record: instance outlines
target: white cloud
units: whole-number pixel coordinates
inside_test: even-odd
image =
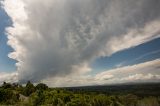
[[[1,72],[0,75],[0,84],[2,84],[5,80],[5,82],[9,82],[13,83],[14,82],[18,82],[18,73],[16,72],[9,73],[5,72]]]
[[[114,37],[110,40],[109,45],[110,46],[106,45],[108,46],[106,47],[111,47],[111,50],[113,53],[121,50],[133,47],[146,42],[156,38],[159,38],[160,36],[160,35],[156,34],[159,33],[160,33],[160,20],[155,20],[157,21],[153,21],[146,24],[148,25],[146,25],[142,28],[140,28],[137,30],[138,29],[133,29],[127,33],[128,34],[122,36],[121,41],[118,37]]]
[[[97,75],[95,78],[97,80],[108,80],[113,78],[115,76],[111,74],[106,74],[102,76]]]
[[[64,77],[77,72],[83,74],[87,73],[92,70],[89,66],[91,61],[102,56],[108,56],[118,51],[133,47],[153,39],[159,37],[160,19],[159,20],[160,13],[159,15],[160,3],[155,0],[141,0],[137,1],[133,0],[124,0],[120,1],[116,0],[82,0],[80,1],[74,0],[7,0],[3,1],[5,10],[11,18],[13,22],[13,27],[7,28],[8,38],[9,39],[8,44],[15,50],[8,56],[18,61],[16,65],[18,70],[18,77],[20,82],[23,82],[27,80],[36,81],[34,82],[40,81],[49,77],[57,78]],[[107,75],[104,77],[112,77]]]
[[[100,73],[96,75],[96,78],[102,78],[108,75],[111,75],[115,77],[112,77],[112,79],[100,81],[102,82],[99,83],[106,84],[118,83],[131,82],[147,81],[145,82],[150,81],[156,82],[154,81],[160,81],[160,59],[155,59],[157,60],[150,61],[143,63],[138,64],[130,66],[126,66],[118,68],[105,71]]]
[[[127,77],[120,79],[122,81],[128,82],[132,82],[135,81],[133,82],[137,81],[139,82],[140,81],[153,81],[153,82],[158,80],[159,82],[160,80],[160,75],[154,75],[149,73],[145,75],[143,74],[139,74],[131,75]]]
[[[73,73],[69,75],[63,76],[58,76],[42,80],[42,81],[52,87],[56,87],[73,86],[82,86],[93,85],[112,84],[124,83],[131,82],[159,82],[160,80],[160,68],[159,63],[160,65],[160,59],[155,59],[157,60],[150,61],[143,63],[138,64],[131,66],[126,66],[114,69],[99,73],[95,76],[92,76],[88,74],[82,75],[81,73],[77,74],[78,73]],[[14,73],[0,73],[0,83],[2,84],[4,81],[9,82],[17,82],[18,80],[18,73],[16,72],[12,72]],[[86,66],[84,65],[85,67],[81,69],[85,69]],[[88,68],[87,70],[89,70]]]
[[[157,60],[150,61],[143,63],[138,64],[130,66],[126,66],[110,70],[108,70],[104,72],[99,73],[95,76],[87,75],[78,75],[74,74],[63,77],[56,77],[43,80],[43,82],[48,84],[50,86],[62,86],[60,87],[69,86],[77,86],[94,85],[112,84],[124,83],[137,82],[159,82],[160,80],[160,59],[155,59]]]

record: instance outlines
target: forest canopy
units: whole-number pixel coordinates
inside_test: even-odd
[[[2,86],[0,88],[0,105],[4,105],[33,106],[63,106],[159,106],[160,104],[160,100],[159,93],[160,95],[159,87],[160,89],[160,84],[137,84],[131,85],[101,86],[80,87],[60,88],[49,88],[46,84],[40,83],[36,85],[32,84],[29,80],[25,86],[24,86],[14,83],[12,84],[4,82]]]

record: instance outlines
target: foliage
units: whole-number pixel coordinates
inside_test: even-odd
[[[35,88],[33,84],[29,81],[28,81],[25,88],[24,87],[24,92],[23,92],[25,96],[30,96],[34,91],[35,93]]]
[[[114,92],[113,91],[113,95],[109,93],[109,94],[101,92],[90,91],[86,90],[76,90],[75,88],[71,90],[70,90],[66,88],[48,88],[48,86],[42,83],[38,84],[35,87],[29,80],[24,88],[22,85],[5,83],[0,88],[0,105],[8,105],[27,106],[160,106],[160,97],[151,95],[149,96],[141,96],[130,93],[127,94],[122,92],[121,89],[119,94],[114,94]]]
[[[48,86],[46,84],[40,83],[36,86],[37,91],[38,90],[47,90],[48,88]]]
[[[14,103],[18,102],[19,98],[19,94],[16,93],[9,89],[0,89],[0,103],[3,104],[16,104]]]

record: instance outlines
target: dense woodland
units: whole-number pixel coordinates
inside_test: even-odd
[[[2,86],[0,88],[0,106],[12,105],[13,106],[160,106],[160,85],[159,83],[151,84],[140,84],[122,85],[102,86],[96,86],[80,87],[60,88],[50,88],[46,85],[42,83],[35,85],[33,85],[29,80],[25,86],[24,86],[14,83],[12,84],[4,82]]]

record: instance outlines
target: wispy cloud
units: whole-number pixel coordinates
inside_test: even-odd
[[[153,51],[142,55],[136,58],[131,61],[128,61],[126,62],[127,64],[134,63],[137,61],[144,59],[146,57],[151,56],[149,55],[154,55],[155,53],[155,55],[159,53],[160,53],[160,50],[155,50],[157,51]]]
[[[138,57],[134,59],[129,61],[125,61],[120,63],[115,66],[119,67],[126,66],[126,65],[133,64],[134,63],[135,65],[137,61],[142,60],[145,58],[149,57],[147,56],[155,55],[159,53],[160,53],[160,50],[155,50],[157,51],[148,52],[142,55],[141,55]]]

